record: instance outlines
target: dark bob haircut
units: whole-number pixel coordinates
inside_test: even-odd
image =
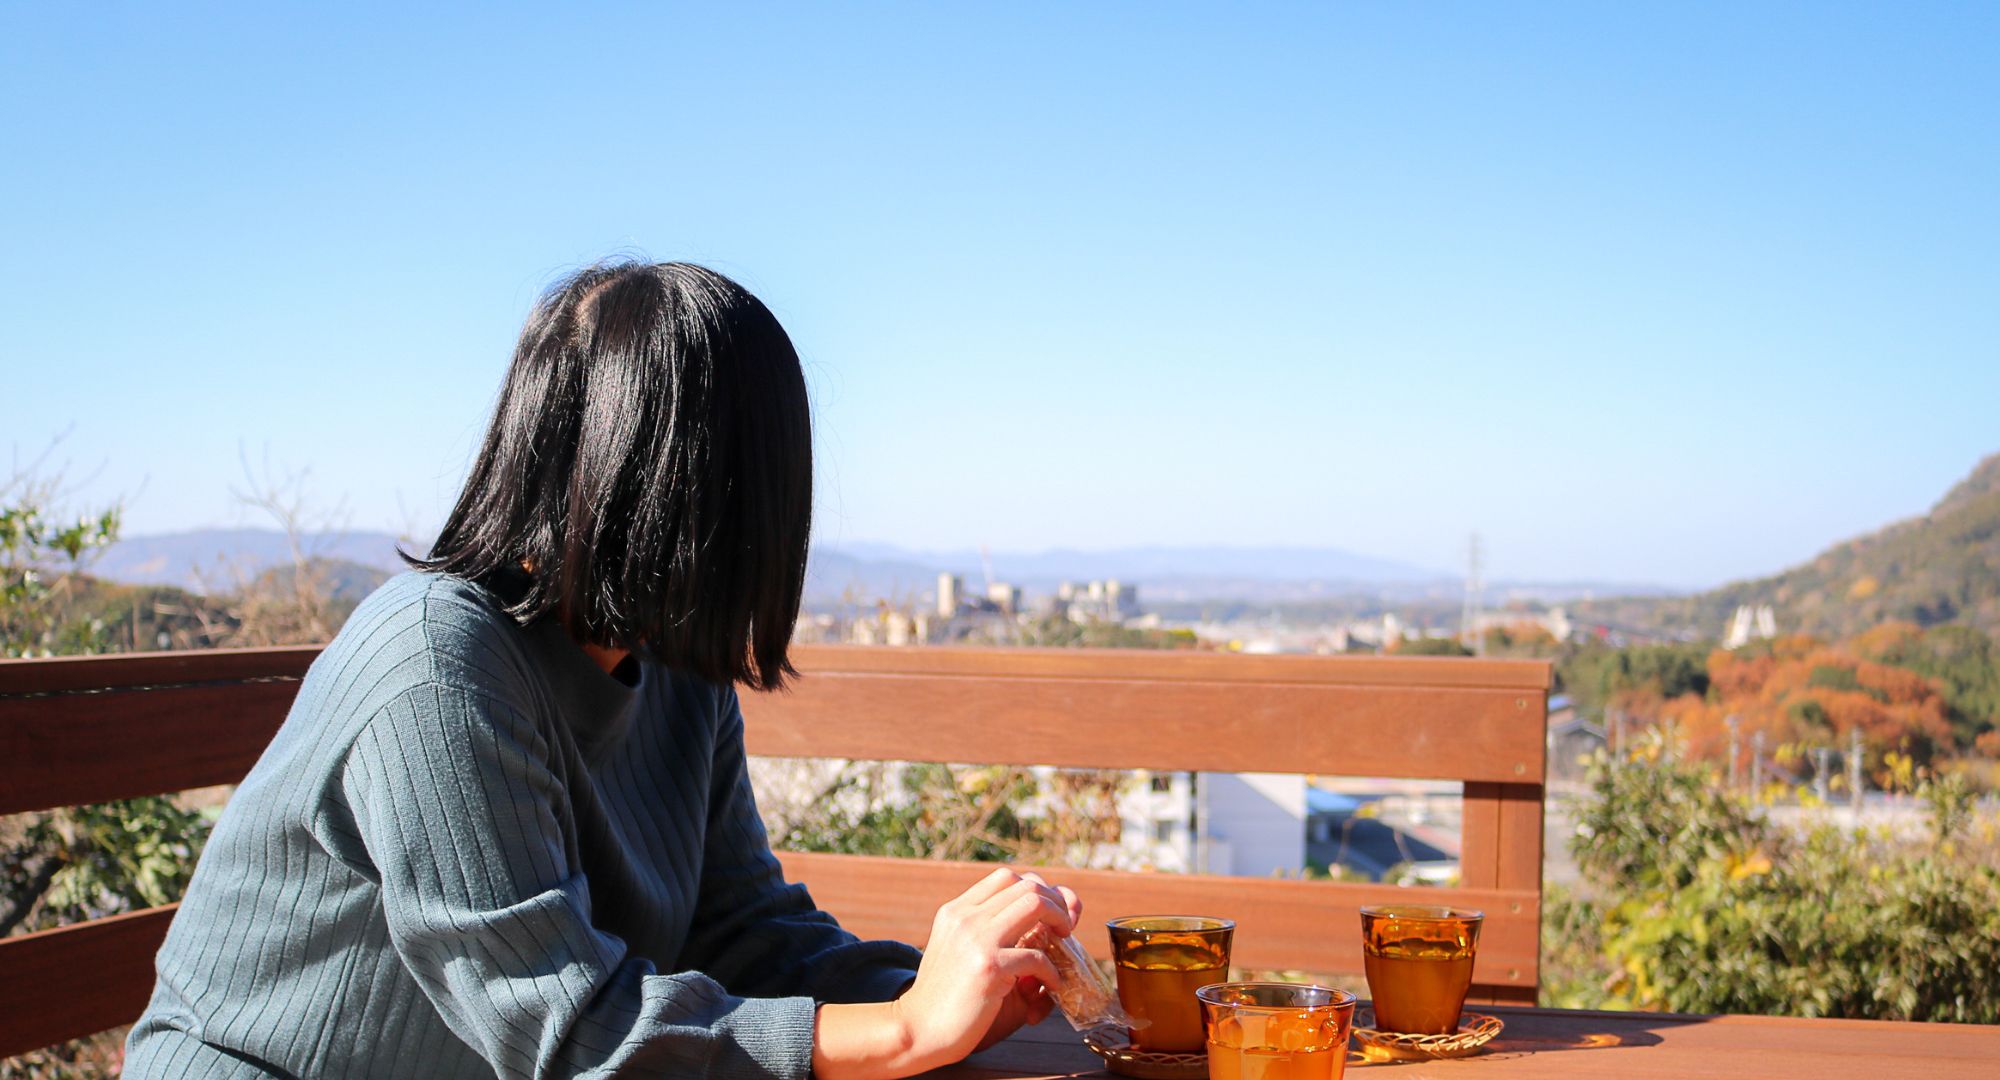
[[[804,584],[811,514],[812,473],[809,404],[801,366],[789,337],[767,307],[727,277],[696,265],[618,262],[593,266],[558,283],[542,296],[522,331],[484,444],[453,510],[427,558],[404,556],[413,566],[489,583],[527,570],[527,587],[508,593],[512,615],[525,622],[553,616],[580,642],[621,649],[714,682],[775,690],[794,672],[786,655]]]

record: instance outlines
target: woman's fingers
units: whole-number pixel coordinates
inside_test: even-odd
[[[1082,907],[1081,900],[1074,891],[1064,886],[1052,886],[1038,874],[1030,872],[1022,875],[1023,880],[1029,881],[1044,889],[1047,894],[1068,912],[1073,927],[1080,922]]]
[[[1067,901],[1062,893],[1033,876],[1023,876],[982,903],[981,908],[986,911],[994,911],[1008,906],[1024,895],[1038,895],[1046,899],[1059,910],[1067,910]],[[1062,927],[1066,932],[1069,927]]]
[[[1051,887],[1038,873],[1022,874],[1002,867],[989,874],[961,895],[959,903],[971,906],[969,922],[990,922],[994,932],[993,940],[1002,945],[1012,945],[1038,924],[1047,926],[1061,936],[1072,931],[1081,912],[1081,901],[1072,889]]]
[[[991,872],[962,893],[960,899],[975,906],[984,903],[1011,886],[1015,885],[1022,880],[1022,876],[1011,869],[1003,867]]]
[[[989,902],[995,905],[989,925],[991,936],[988,940],[1003,946],[1012,946],[1038,925],[1046,925],[1059,935],[1067,935],[1073,924],[1059,898],[1052,898],[1039,889],[1008,894]]]
[[[1039,1024],[1050,1015],[1056,1005],[1053,996],[1045,986],[1034,980],[1017,980],[1016,994],[1022,997],[1026,1003],[1027,1025]]]
[[[998,951],[997,957],[999,973],[1017,984],[1019,980],[1025,977],[1034,979],[1044,987],[1057,985],[1060,978],[1053,964],[1047,956],[1037,949],[1004,948]]]

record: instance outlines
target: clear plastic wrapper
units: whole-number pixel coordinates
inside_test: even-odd
[[[1058,975],[1059,984],[1048,989],[1065,1017],[1076,1030],[1081,1031],[1105,1025],[1112,1025],[1128,1029],[1144,1026],[1144,1022],[1134,1020],[1120,1005],[1114,985],[1073,936],[1057,936],[1046,926],[1037,926],[1022,939],[1020,947],[1038,949],[1049,957]]]

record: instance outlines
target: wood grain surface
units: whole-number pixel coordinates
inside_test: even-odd
[[[0,814],[88,804],[238,782],[253,765],[285,717],[300,684],[289,679],[249,682],[217,683],[31,697],[0,698]]]
[[[1550,667],[1536,661],[1461,661],[1426,658],[1268,657],[1112,650],[896,649],[821,646],[797,651],[803,677],[787,693],[742,695],[749,752],[762,755],[1225,772],[1279,772],[1540,784],[1544,774],[1545,697]]]
[[[117,654],[98,656],[0,660],[0,695],[84,691],[145,686],[234,681],[265,678],[301,678],[323,647],[317,645]]]
[[[170,905],[0,940],[0,1058],[130,1023],[139,1016],[150,996],[154,981],[153,961],[177,906]]]

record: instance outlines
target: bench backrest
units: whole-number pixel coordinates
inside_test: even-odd
[[[1477,1001],[1533,1003],[1538,982],[1545,712],[1550,670],[1545,662],[1405,658],[1275,657],[1112,650],[908,649],[814,646],[794,650],[803,677],[788,694],[743,696],[750,753],[777,756],[1218,772],[1271,772],[1463,781],[1462,882],[1420,897],[1487,911],[1473,989]],[[0,816],[235,782],[248,771],[282,719],[317,648],[301,647],[0,662]],[[1358,907],[1414,898],[1397,886],[1063,869],[1055,874],[1087,895],[1093,919],[1173,910],[1230,915],[1239,922],[1234,959],[1241,967],[1351,973],[1360,971]],[[0,940],[0,1057],[127,1023],[142,1009],[153,982],[152,959],[174,909],[170,906]],[[924,942],[933,910],[982,870],[966,863],[786,853],[786,871],[857,934]],[[1082,938],[1102,956],[1102,934]]]
[[[236,782],[249,771],[286,713],[317,646],[0,661],[0,815],[95,803]],[[129,1023],[140,1013],[152,990],[153,960],[173,913],[170,905],[0,940],[0,1058]]]

